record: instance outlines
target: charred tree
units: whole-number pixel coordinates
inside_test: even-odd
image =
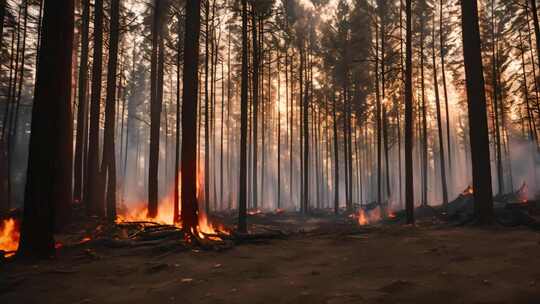
[[[40,60],[37,69],[37,82],[32,115],[32,120],[23,221],[21,229],[21,238],[18,252],[18,256],[46,258],[54,254],[54,237],[53,233],[56,219],[60,216],[63,221],[68,220],[72,198],[72,143],[71,84],[74,17],[74,0],[59,1],[51,0],[45,0],[42,41],[40,51]]]
[[[186,4],[184,54],[183,60],[184,64],[183,74],[182,117],[182,134],[181,179],[181,219],[183,224],[183,228],[186,233],[196,233],[198,225],[197,177],[197,119],[198,97],[198,74],[199,54],[200,18],[200,1],[196,0],[188,0]]]
[[[110,11],[109,57],[107,77],[107,87],[105,109],[105,118],[104,141],[103,154],[101,168],[101,175],[106,183],[105,196],[107,211],[107,218],[113,222],[116,218],[116,167],[115,144],[116,96],[117,88],[117,74],[118,56],[119,34],[119,28],[120,0],[111,0]]]
[[[157,217],[158,207],[158,200],[159,186],[158,184],[160,137],[161,115],[163,102],[163,46],[163,34],[162,36],[164,13],[167,0],[155,0],[154,5],[152,29],[151,73],[150,119],[150,134],[149,157],[148,180],[148,216],[152,218]]]
[[[480,224],[488,224],[492,222],[493,214],[493,205],[489,140],[485,91],[483,69],[481,51],[481,44],[478,20],[478,11],[477,0],[471,0],[469,1],[461,1],[463,49],[464,57],[466,82],[468,111],[470,125],[469,130],[472,164],[473,182],[473,187],[475,202],[475,212],[477,219]]]

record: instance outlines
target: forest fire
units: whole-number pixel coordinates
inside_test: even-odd
[[[360,209],[357,215],[358,224],[361,226],[372,224],[381,220],[381,213],[380,208],[376,208],[374,209],[369,211],[365,211],[362,209]]]
[[[7,219],[0,222],[0,251],[6,252],[5,257],[9,257],[13,256],[18,248],[19,244],[20,230],[20,225],[18,221],[14,219]]]
[[[124,212],[121,212],[117,217],[117,223],[133,222],[140,221],[156,222],[162,224],[173,225],[181,229],[182,225],[181,220],[175,224],[174,219],[174,190],[159,202],[157,216],[154,218],[148,216],[147,202],[142,202],[133,204],[129,204],[135,207],[125,207]],[[198,219],[199,224],[197,228],[197,234],[200,239],[220,240],[217,234],[222,234],[229,235],[228,230],[222,225],[215,224],[210,222],[206,214],[201,210],[203,210],[202,206],[199,206]],[[202,174],[198,174],[197,183],[197,193],[199,193],[199,189],[201,189],[202,182],[201,180]],[[182,207],[178,205],[178,212],[180,213]],[[179,183],[179,191],[181,191],[180,181]]]

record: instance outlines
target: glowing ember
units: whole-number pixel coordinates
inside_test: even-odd
[[[91,241],[91,237],[84,237],[79,243],[79,244],[83,244],[88,242]]]
[[[516,193],[517,199],[522,203],[526,203],[528,200],[528,186],[525,181],[524,181],[521,186]]]
[[[20,235],[19,224],[15,219],[8,219],[0,222],[0,251],[7,252],[6,257],[10,257],[14,255],[16,250],[18,249]]]
[[[250,210],[246,213],[249,215],[256,215],[264,213],[259,209],[252,209],[254,210]]]
[[[462,193],[463,196],[466,196],[474,194],[473,187],[469,185]]]

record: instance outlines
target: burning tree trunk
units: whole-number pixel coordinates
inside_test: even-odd
[[[157,216],[158,200],[158,186],[160,127],[162,104],[162,97],[163,73],[162,69],[163,55],[163,41],[162,32],[164,13],[166,4],[166,0],[155,0],[154,7],[154,12],[152,28],[152,46],[151,69],[151,90],[150,103],[151,113],[149,159],[148,182],[148,216],[153,218]]]
[[[210,134],[209,103],[209,70],[210,52],[209,48],[210,44],[210,37],[211,35],[209,26],[210,22],[210,0],[205,1],[205,59],[204,68],[205,72],[204,84],[205,88],[204,103],[204,117],[205,121],[204,126],[204,171],[204,204],[206,213],[209,213],[210,209],[210,178],[209,180],[210,172],[210,143],[209,141],[210,137],[209,132]]]
[[[470,125],[469,129],[472,163],[474,196],[475,198],[475,210],[479,223],[486,224],[492,222],[493,212],[492,187],[490,162],[489,141],[486,107],[486,101],[482,63],[480,35],[479,33],[477,0],[471,0],[469,1],[461,1],[463,47],[465,67],[469,119]]]
[[[188,233],[195,233],[198,225],[198,218],[197,185],[196,187],[197,175],[197,117],[198,95],[198,74],[199,52],[200,20],[200,1],[196,0],[189,0],[186,4],[184,55],[182,110],[182,138],[181,175],[181,185],[182,189],[181,194],[181,217],[184,231]]]
[[[20,245],[18,251],[19,255],[24,256],[47,257],[54,253],[54,219],[61,216],[65,221],[69,215],[72,196],[72,158],[71,85],[71,76],[74,18],[74,0],[59,1],[45,0],[42,41],[40,51],[40,60],[37,69],[37,82],[32,115],[32,122],[23,220]]]

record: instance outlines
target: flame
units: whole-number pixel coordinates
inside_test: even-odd
[[[359,212],[358,217],[358,221],[359,225],[363,226],[368,224],[368,221],[365,215],[365,212],[361,209]]]
[[[168,195],[159,202],[158,207],[158,215],[154,218],[148,217],[147,206],[147,202],[141,202],[130,204],[136,207],[127,208],[117,216],[117,223],[136,221],[150,221],[162,224],[173,225],[179,228],[182,228],[181,220],[175,224],[174,219],[174,189],[172,189]],[[214,224],[210,222],[205,212],[199,211],[198,216],[198,224],[196,233],[201,239],[220,240],[220,238],[216,236],[219,233],[229,235],[228,230],[222,225]],[[203,179],[203,174],[197,174],[197,181],[196,185],[197,195],[198,198],[204,195],[202,191]],[[180,173],[178,183],[180,197],[181,191]],[[178,205],[178,212],[180,213],[182,207]],[[203,210],[202,206],[199,206],[199,210]]]
[[[20,235],[19,222],[11,217],[10,219],[4,220],[0,223],[0,251],[4,251],[7,252],[6,257],[10,257],[14,255],[16,250],[18,249]]]
[[[516,193],[517,199],[522,203],[527,203],[528,201],[528,186],[524,180],[521,187],[520,187]]]
[[[381,220],[381,213],[380,208],[377,208],[370,211],[365,211],[361,208],[356,216],[358,221],[358,225],[362,226],[374,223],[380,220]]]
[[[462,193],[463,196],[473,195],[474,193],[473,187],[470,184]]]

